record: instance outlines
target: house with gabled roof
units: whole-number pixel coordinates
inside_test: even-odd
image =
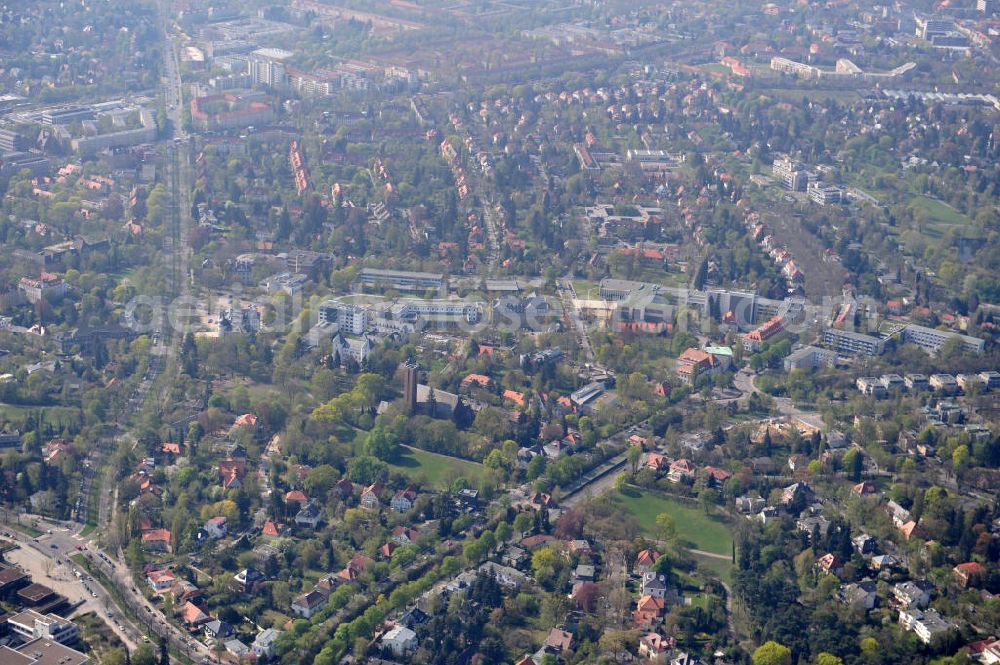
[[[142,544],[144,549],[149,552],[166,553],[171,552],[171,540],[172,536],[169,530],[161,528],[151,528],[142,530],[141,538]]]
[[[327,597],[318,591],[314,589],[295,598],[291,605],[291,609],[294,614],[303,618],[308,619],[326,604]]]
[[[229,458],[219,462],[219,475],[223,488],[228,489],[238,488],[242,486],[242,482],[246,475],[247,471],[247,461],[243,458]]]
[[[224,516],[215,516],[204,523],[203,529],[212,539],[219,539],[224,537],[227,535],[228,525],[228,519]]]
[[[157,593],[164,593],[173,587],[176,581],[176,577],[172,570],[166,568],[164,569],[150,571],[147,575],[147,581],[151,588]]]
[[[398,526],[393,529],[391,536],[392,541],[400,545],[410,544],[416,541],[419,536],[419,532],[414,529],[402,526]]]
[[[361,494],[360,502],[361,506],[367,509],[377,510],[381,505],[380,495],[383,490],[383,486],[379,483],[376,482],[364,488]]]
[[[212,620],[206,608],[204,608],[188,600],[182,608],[180,614],[181,619],[185,626],[189,628],[197,628]]]
[[[695,473],[695,467],[691,462],[686,459],[678,459],[671,463],[668,472],[667,477],[671,482],[678,483],[688,480],[693,480]]]
[[[412,508],[417,497],[417,492],[408,486],[406,489],[400,490],[394,495],[390,502],[390,506],[394,511],[403,513],[407,512]]]
[[[987,578],[987,568],[982,564],[978,562],[967,562],[956,565],[952,570],[958,583],[962,588],[975,587]]]
[[[644,574],[652,571],[657,561],[661,556],[659,552],[649,549],[644,549],[638,553],[636,559],[634,567],[635,572],[639,574]]]
[[[318,526],[322,519],[322,514],[318,505],[311,501],[307,501],[296,514],[293,521],[299,526],[307,526],[314,529]]]
[[[648,630],[659,622],[665,612],[666,602],[663,598],[652,596],[643,596],[637,601],[636,608],[633,613],[633,622],[635,627]]]

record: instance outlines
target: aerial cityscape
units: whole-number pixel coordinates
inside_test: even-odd
[[[12,0],[0,15],[0,665],[559,665],[633,663],[672,665],[996,665],[1000,662],[1000,1],[973,0]]]

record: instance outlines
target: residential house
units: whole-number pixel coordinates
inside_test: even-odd
[[[673,637],[668,638],[654,632],[650,632],[640,638],[638,651],[639,656],[650,660],[663,660],[676,646],[676,642]]]
[[[288,535],[289,531],[288,526],[282,523],[269,519],[264,522],[261,532],[261,536],[266,539],[275,539],[284,537]]]
[[[571,650],[574,645],[574,637],[570,632],[557,628],[552,628],[544,643],[544,647],[554,653],[559,654]]]
[[[377,558],[384,561],[390,559],[393,553],[399,546],[396,542],[389,541],[380,546],[376,553]]]
[[[878,493],[877,487],[872,483],[868,481],[863,481],[853,486],[852,491],[856,494],[863,496],[872,495]]]
[[[915,581],[908,581],[896,584],[892,590],[893,597],[892,600],[894,606],[904,609],[920,609],[926,607],[930,602],[934,588],[933,584],[925,580],[919,580]]]
[[[320,507],[311,501],[307,501],[296,514],[293,521],[299,526],[306,526],[314,529],[320,524],[322,517]]]
[[[650,469],[657,473],[657,475],[670,468],[670,463],[667,457],[659,453],[653,452],[648,453],[646,458],[645,467]]]
[[[919,609],[906,609],[899,612],[899,624],[906,630],[914,632],[920,640],[926,644],[930,644],[936,636],[957,629],[956,625],[943,617],[934,608],[923,611]]]
[[[635,627],[648,630],[659,622],[665,612],[666,603],[664,599],[652,596],[642,596],[637,602],[636,609],[633,613],[633,622]]]
[[[223,516],[217,516],[208,520],[203,526],[204,532],[214,539],[219,539],[226,536],[228,528],[227,517]]]
[[[399,619],[398,624],[405,626],[412,629],[416,626],[426,623],[430,618],[430,616],[419,608],[418,607],[414,607],[404,613]]]
[[[237,573],[232,579],[230,584],[230,588],[234,593],[245,594],[256,594],[264,585],[266,581],[265,575],[254,567],[248,567]]]
[[[250,646],[254,655],[259,661],[264,660],[269,660],[275,656],[275,643],[281,632],[272,628],[267,628],[257,634],[254,641]]]
[[[816,567],[823,572],[828,574],[839,575],[843,569],[843,563],[837,555],[832,553],[827,553],[819,558],[816,563]]]
[[[247,472],[247,461],[243,458],[230,458],[219,462],[219,473],[220,481],[224,489],[233,489],[241,487]]]
[[[681,459],[671,462],[667,476],[668,480],[675,483],[690,481],[694,479],[695,471],[694,465],[686,459]]]
[[[753,496],[745,495],[735,498],[735,507],[740,513],[747,514],[755,514],[760,512],[766,505],[766,501],[762,498],[758,496]]]
[[[861,608],[865,610],[870,610],[874,608],[877,600],[875,581],[869,580],[865,580],[860,582],[842,585],[839,590],[838,597],[840,601],[852,607]]]
[[[364,488],[362,492],[360,502],[361,506],[367,509],[376,510],[381,507],[380,496],[383,490],[381,483],[374,483]]]
[[[659,598],[665,598],[667,590],[666,576],[652,572],[647,572],[642,575],[642,583],[641,596],[651,596]]]
[[[238,433],[240,431],[249,431],[255,439],[260,440],[266,435],[262,424],[259,418],[254,414],[248,412],[237,417],[230,430],[231,435]]]
[[[142,530],[141,538],[143,547],[147,552],[162,553],[171,553],[171,535],[170,531],[160,528],[152,528]]]
[[[861,534],[852,539],[852,543],[856,551],[863,556],[874,554],[877,550],[877,541],[872,537],[866,534]]]
[[[728,479],[732,477],[732,473],[724,469],[713,466],[706,466],[701,470],[705,473],[709,487],[717,487],[721,488]]]
[[[223,646],[226,652],[232,656],[237,662],[245,662],[250,656],[252,652],[248,646],[238,639],[233,638],[225,641]]]
[[[160,593],[166,592],[173,587],[176,581],[176,577],[171,569],[162,569],[150,571],[147,575],[147,581],[150,586],[155,592]]]
[[[811,487],[806,482],[799,482],[784,488],[782,492],[782,497],[781,501],[783,505],[788,506],[799,500],[804,500],[806,503],[811,502],[815,495]]]
[[[183,605],[184,602],[196,599],[200,597],[201,593],[197,586],[186,580],[178,580],[170,591],[175,605]]]
[[[646,549],[639,552],[634,565],[634,569],[636,573],[641,574],[652,572],[657,560],[661,557],[660,553],[654,550]]]
[[[489,561],[482,564],[479,568],[479,572],[485,572],[493,576],[500,585],[509,590],[519,590],[527,581],[527,576],[514,568],[498,564],[495,562]]]
[[[214,619],[202,625],[206,636],[209,640],[224,640],[234,634],[234,627],[227,622],[219,619]]]
[[[180,613],[183,624],[189,628],[197,628],[212,620],[206,609],[203,608],[188,600],[183,606]]]
[[[380,641],[380,646],[396,657],[403,657],[415,651],[418,643],[416,634],[413,630],[402,625],[396,625],[384,634]]]
[[[416,491],[411,488],[407,488],[397,492],[391,500],[390,505],[393,511],[404,513],[411,510],[417,497]]]
[[[958,583],[962,588],[975,587],[984,581],[987,575],[987,570],[985,566],[978,562],[968,562],[956,565],[952,570]]]
[[[501,561],[504,565],[516,568],[525,563],[528,559],[527,553],[523,548],[513,545],[508,545],[502,556]]]
[[[314,589],[304,594],[300,595],[293,600],[291,605],[291,609],[294,614],[303,618],[308,619],[325,605],[327,600],[327,596]]]
[[[794,454],[789,457],[787,464],[789,468],[792,472],[803,470],[807,467],[810,461],[809,456],[802,454]]]
[[[369,558],[360,554],[352,558],[345,568],[337,574],[342,581],[354,582],[362,574],[373,561]]]
[[[900,566],[900,560],[892,555],[886,554],[873,556],[870,561],[871,568],[876,571],[890,571]]]
[[[796,521],[796,526],[798,530],[809,535],[811,543],[812,542],[814,533],[822,537],[826,536],[831,525],[830,521],[820,515],[807,516]]]
[[[414,529],[402,526],[398,526],[393,529],[391,536],[392,542],[401,545],[409,544],[415,542],[419,536],[419,532]]]

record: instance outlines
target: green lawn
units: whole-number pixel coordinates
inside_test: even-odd
[[[81,424],[81,413],[79,409],[74,407],[54,406],[27,406],[7,404],[0,404],[0,420],[16,423],[23,423],[27,417],[32,416],[37,412],[41,412],[46,424],[60,429]]]
[[[92,524],[87,524],[84,528],[79,535],[82,537],[87,537],[96,530],[96,526]]]
[[[656,537],[655,519],[658,514],[666,512],[674,517],[679,540],[686,542],[696,549],[728,556],[731,554],[732,538],[727,526],[719,517],[706,515],[700,507],[692,505],[655,493],[630,487],[627,494],[617,493],[613,494],[613,500],[637,520],[644,535],[651,537]]]
[[[931,222],[935,224],[953,225],[964,224],[968,223],[968,218],[962,213],[941,201],[925,196],[917,196],[910,202],[914,208],[923,209],[928,213]]]
[[[479,480],[485,475],[486,471],[481,465],[453,458],[442,457],[418,450],[404,448],[403,453],[398,459],[389,465],[391,470],[405,474],[416,480],[425,481],[429,485],[439,489],[443,489],[456,479],[462,477],[468,480],[473,486],[478,485]]]

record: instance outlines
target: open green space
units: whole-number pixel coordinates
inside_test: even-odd
[[[732,575],[734,568],[730,560],[719,559],[700,555],[693,555],[700,570],[713,574],[727,584],[732,583]]]
[[[0,420],[16,423],[21,423],[28,417],[40,412],[46,424],[60,429],[79,424],[81,420],[81,413],[79,409],[74,407],[52,406],[27,406],[7,404],[0,404]]]
[[[939,240],[950,227],[967,225],[970,221],[967,216],[942,201],[925,196],[917,196],[909,202],[910,207],[916,210],[921,210],[926,213],[928,223],[923,229],[923,234],[933,240]]]
[[[664,512],[668,513],[674,518],[678,539],[697,549],[727,556],[731,554],[732,538],[728,528],[722,519],[714,515],[708,515],[700,508],[663,495],[629,486],[626,493],[616,493],[613,499],[618,505],[637,520],[644,535],[651,537],[657,537],[655,522],[657,515]]]
[[[438,489],[443,489],[450,486],[452,482],[461,477],[469,481],[473,486],[477,485],[486,472],[485,468],[478,464],[455,458],[450,458],[432,454],[421,450],[404,448],[400,456],[393,462],[389,464],[390,470],[407,475],[416,480],[421,480]]]

